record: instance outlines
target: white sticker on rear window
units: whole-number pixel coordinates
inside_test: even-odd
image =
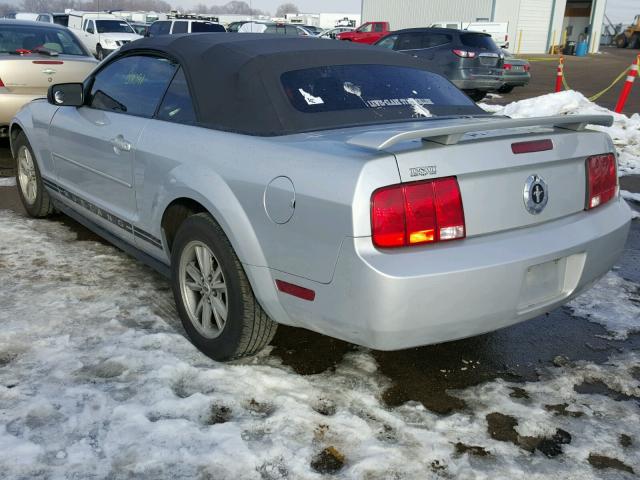
[[[303,96],[305,100],[308,105],[317,105],[324,104],[324,102],[321,97],[316,97],[300,88],[299,91]]]
[[[433,100],[426,98],[401,98],[399,99],[372,99],[366,101],[367,106],[374,108],[376,107],[399,106],[431,105],[433,105]]]
[[[433,116],[431,112],[425,107],[421,104],[416,101],[415,99],[411,98],[409,102],[412,106],[413,110],[413,116],[417,118],[422,117],[428,118]]]

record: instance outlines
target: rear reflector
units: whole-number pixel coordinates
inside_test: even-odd
[[[514,143],[511,146],[512,151],[514,154],[518,154],[538,152],[544,151],[553,150],[553,142],[549,139],[545,139],[543,140],[539,140],[522,142]]]
[[[391,248],[460,239],[465,237],[465,225],[463,207],[458,182],[454,176],[439,179],[396,185],[377,190],[372,194],[371,207],[372,237],[374,245],[379,248]]]
[[[293,284],[280,280],[276,280],[276,284],[279,291],[308,301],[313,301],[315,298],[315,291]]]
[[[586,163],[588,192],[586,210],[592,209],[604,204],[616,196],[618,187],[617,173],[616,168],[616,158],[612,152],[607,154],[597,155],[587,158]]]
[[[60,65],[65,63],[63,61],[43,60],[36,60],[32,61],[33,64],[46,65]]]

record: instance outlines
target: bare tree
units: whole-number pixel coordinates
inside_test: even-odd
[[[296,4],[292,3],[284,3],[279,6],[276,12],[276,17],[283,17],[287,14],[292,14],[290,13],[296,14],[300,13],[300,11]]]

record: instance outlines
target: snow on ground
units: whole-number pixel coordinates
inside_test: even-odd
[[[14,177],[0,177],[0,187],[8,187],[15,186],[16,184],[16,178]]]
[[[392,479],[439,478],[484,479],[602,478],[603,471],[593,469],[587,461],[590,454],[609,456],[640,472],[640,450],[620,446],[621,434],[640,440],[640,412],[635,399],[615,400],[609,396],[577,392],[573,387],[587,380],[624,395],[640,397],[637,378],[640,353],[624,353],[603,365],[561,362],[561,366],[544,370],[540,382],[519,384],[498,380],[453,393],[467,401],[468,409],[446,416],[434,414],[415,401],[390,409],[380,399],[390,381],[379,373],[374,357],[364,348],[346,355],[333,371],[300,377],[267,351],[256,358],[222,365],[202,356],[182,335],[167,283],[148,269],[108,245],[76,240],[76,235],[58,222],[32,220],[0,209],[0,326],[0,469],[4,478],[112,478],[309,479],[322,477],[310,467],[315,455],[331,446],[345,456],[345,465],[334,478]],[[621,281],[612,273],[595,290],[574,302],[574,310],[603,317],[631,312],[633,301],[621,294]],[[507,432],[515,441],[500,441],[489,436],[487,415],[497,412],[518,423]],[[555,445],[564,452],[550,459],[540,452],[555,453],[548,445],[531,452],[520,446],[531,444],[531,437],[560,436],[564,443],[568,431],[571,443]],[[512,396],[514,387],[525,389],[528,398]],[[624,478],[624,472],[607,470],[611,478]]]
[[[498,115],[504,115],[516,118],[572,114],[606,114],[614,116],[614,124],[610,127],[594,126],[590,127],[607,132],[612,138],[618,150],[619,156],[619,175],[640,174],[640,114],[635,113],[631,117],[613,112],[590,101],[579,92],[569,90],[561,92],[544,95],[511,103],[505,106],[485,104],[479,104],[483,109]]]

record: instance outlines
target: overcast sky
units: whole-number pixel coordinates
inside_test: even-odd
[[[288,0],[297,5],[302,12],[311,13],[327,12],[346,13],[359,13],[361,8],[361,0]],[[635,15],[640,13],[640,0],[607,0],[607,14],[613,23],[617,22],[630,23]],[[285,0],[245,0],[255,8],[274,13],[280,4],[285,3]],[[181,5],[194,5],[200,3],[214,4],[221,5],[225,4],[229,0],[169,0],[174,6]],[[447,1],[445,0],[434,0],[437,1]],[[391,2],[394,0],[387,0]]]

